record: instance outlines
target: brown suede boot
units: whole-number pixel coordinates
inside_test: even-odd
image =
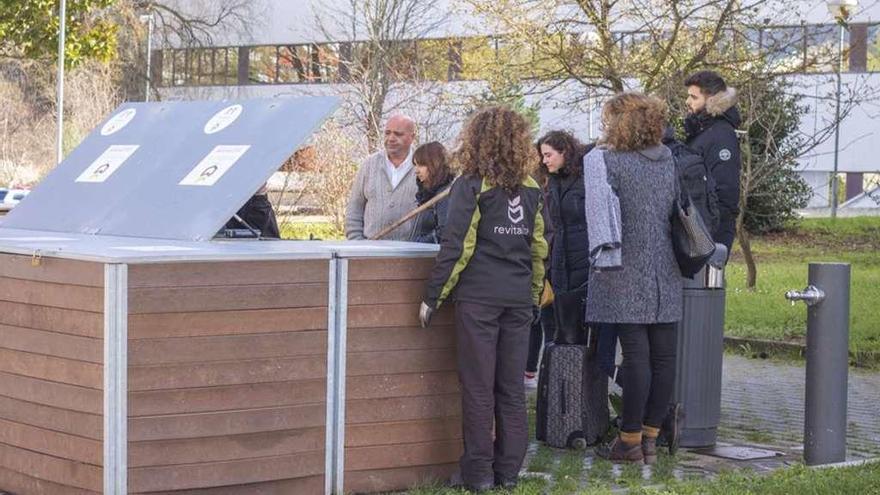
[[[657,454],[656,445],[659,432],[659,428],[656,428],[648,426],[643,426],[641,445],[645,464],[652,465],[656,463],[657,459]]]
[[[596,450],[596,455],[614,463],[632,463],[643,464],[644,458],[641,442],[635,443],[630,443],[626,442],[618,436],[608,444],[600,446]]]

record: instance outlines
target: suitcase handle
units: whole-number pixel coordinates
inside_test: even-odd
[[[567,415],[566,386],[566,381],[562,379],[560,389],[560,396],[561,412],[563,416]]]

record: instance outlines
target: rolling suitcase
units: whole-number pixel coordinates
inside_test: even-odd
[[[595,340],[591,338],[587,345],[550,343],[546,346],[540,366],[536,415],[536,438],[554,447],[582,449],[599,441],[607,431],[609,421],[608,398],[608,377],[600,368],[594,356]]]

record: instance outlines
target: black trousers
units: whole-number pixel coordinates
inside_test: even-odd
[[[497,478],[504,480],[515,479],[520,471],[528,444],[527,415],[523,379],[528,349],[529,328],[532,317],[532,308],[504,308],[466,302],[456,302],[456,319],[458,371],[462,390],[462,411],[464,450],[460,463],[463,482],[474,486],[492,482]]]
[[[677,337],[674,322],[661,324],[616,324],[623,355],[623,360],[621,368],[623,388],[623,409],[621,431],[628,432],[640,432],[643,425],[659,428],[665,416],[674,390]]]

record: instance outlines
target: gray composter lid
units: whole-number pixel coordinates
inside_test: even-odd
[[[4,220],[1,227],[44,231],[202,241],[209,240],[261,186],[318,128],[337,108],[339,101],[337,97],[305,97],[228,101],[130,103],[122,105],[75,149]]]

